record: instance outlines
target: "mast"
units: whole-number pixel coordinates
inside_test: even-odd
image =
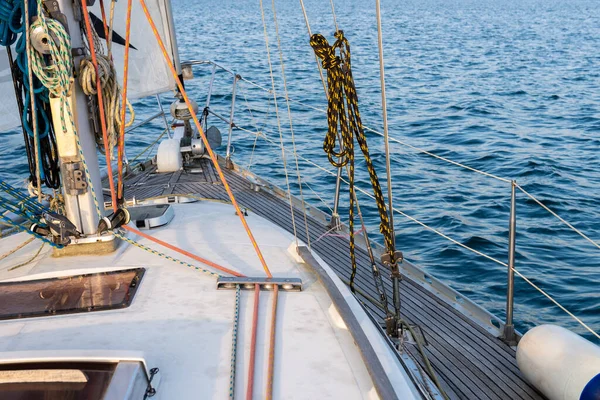
[[[87,182],[91,182],[95,192],[100,213],[104,216],[104,211],[101,179],[94,135],[90,122],[91,121],[88,108],[88,99],[76,78],[69,99],[73,117],[77,132],[76,136],[69,121],[65,121],[65,128],[68,134],[63,134],[61,102],[58,98],[51,99],[51,106],[60,162],[65,206],[68,219],[76,225],[78,231],[86,235],[95,234],[98,228],[99,217],[91,187]],[[73,65],[78,67],[80,59],[84,56],[84,44],[79,24],[74,15],[73,2],[68,0],[58,0],[60,11],[64,16],[70,36],[74,56]],[[85,166],[80,153],[80,150],[85,160]],[[79,139],[80,148],[77,144],[77,135]],[[82,17],[79,11],[78,18]]]

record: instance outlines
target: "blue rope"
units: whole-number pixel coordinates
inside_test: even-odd
[[[35,0],[0,0],[0,45],[6,46],[10,46],[16,43],[15,47],[16,53],[16,63],[24,78],[28,76],[26,42],[26,36],[24,33],[24,1],[29,1],[30,20],[37,15],[37,4]],[[47,137],[51,128],[51,122],[46,110],[49,103],[49,92],[34,74],[33,77],[34,92],[36,95],[34,101],[37,114],[37,131],[39,136],[38,145],[38,165],[43,165],[41,144],[41,140]],[[34,138],[34,130],[32,126],[33,122],[29,116],[30,105],[29,79],[22,79],[25,95],[23,111],[21,117],[22,124],[29,137]],[[44,168],[40,168],[40,180],[45,180]]]
[[[6,216],[0,213],[0,220],[1,220],[8,225],[14,227],[19,230],[25,232],[46,243],[55,248],[60,249],[64,247],[63,245],[57,244],[46,238],[32,231],[26,227],[16,223]]]
[[[13,0],[4,0],[0,2],[0,45],[9,46],[13,44],[16,40],[21,27],[14,27],[16,23],[20,22],[20,16],[16,13],[21,10],[20,3]]]
[[[37,202],[36,198],[27,196],[4,181],[0,181],[0,190],[13,197],[17,202],[12,202],[4,197],[0,196],[0,208],[3,208],[13,213],[21,216],[33,223],[38,223],[40,215],[46,212],[50,212],[50,210]]]
[[[49,212],[50,210],[38,203],[34,197],[28,197],[24,194],[6,182],[0,180],[0,190],[8,195],[12,196],[17,202],[12,202],[7,198],[0,196],[0,207],[15,214],[23,217],[31,223],[39,223],[41,215],[45,212]],[[45,237],[38,234],[32,231],[25,226],[21,224],[16,223],[3,213],[0,213],[0,219],[6,224],[31,235],[56,248],[63,248],[64,246],[55,243]]]

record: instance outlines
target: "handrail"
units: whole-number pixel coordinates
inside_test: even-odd
[[[509,264],[464,244],[457,240],[432,227],[412,216],[394,207],[393,210],[400,215],[453,243],[467,250],[485,258],[501,266],[508,268],[532,287],[539,292],[593,335],[600,340],[600,335],[588,325],[549,294],[531,281],[530,279],[514,267],[509,268]],[[326,173],[332,176],[337,177],[335,173],[298,154],[298,158]],[[264,134],[256,133],[246,129],[239,129],[246,132],[257,135],[275,147],[279,147],[279,144],[271,140]],[[357,191],[373,199],[374,196],[359,186],[355,185]],[[582,233],[579,233],[584,237],[596,245],[598,245]],[[515,186],[521,190],[524,191],[519,185],[515,181]],[[554,215],[561,219],[549,209],[541,204],[545,208]],[[341,178],[345,184],[349,184],[348,180]],[[531,195],[525,192],[529,196],[538,202],[540,202]],[[563,220],[564,222],[572,227],[569,223]],[[573,227],[574,230],[579,231]]]
[[[461,247],[508,269],[509,277],[507,291],[507,324],[509,331],[512,327],[512,319],[513,281],[510,276],[514,273],[546,297],[597,338],[600,339],[600,335],[557,301],[550,295],[534,283],[514,267],[514,258],[515,234],[516,225],[512,223],[516,218],[514,189],[517,188],[536,203],[576,233],[596,247],[600,249],[600,244],[575,227],[549,208],[515,181],[475,168],[439,155],[396,138],[390,138],[391,141],[431,157],[458,167],[487,177],[505,183],[511,184],[511,213],[509,226],[512,233],[509,237],[509,248],[508,263],[504,262],[464,244],[412,216],[407,214],[395,207],[393,211],[428,230]],[[231,70],[211,61],[193,60],[182,64],[186,65],[213,65],[213,79],[214,71],[218,68],[234,76],[234,85],[233,89],[235,94],[235,84],[237,80],[242,81],[263,91],[270,94],[276,93],[275,89],[269,89],[235,73]],[[229,124],[230,131],[236,129],[261,137],[275,147],[281,149],[281,145],[270,140],[267,135],[259,131],[255,132],[236,125],[233,121],[233,106],[229,120],[211,111],[211,113]],[[326,110],[290,98],[284,94],[282,97],[288,101],[319,112],[326,113]],[[296,153],[297,158],[337,178],[335,173]],[[363,126],[366,130],[379,136],[384,136],[381,132],[367,126]],[[372,194],[355,185],[357,191],[369,197],[374,198]],[[311,191],[329,208],[327,204],[318,193],[308,186]],[[510,332],[505,332],[505,339],[513,344]],[[231,145],[231,131],[228,140],[228,149]],[[348,181],[342,178],[343,183],[348,184]]]
[[[505,183],[512,184],[513,180],[496,175],[467,165],[436,154],[424,149],[400,140],[396,138],[390,137],[389,140],[410,148],[421,153],[459,167],[488,177]],[[590,238],[543,204],[542,202],[526,191],[515,181],[516,187],[540,206],[545,209],[564,224],[595,246],[600,249],[600,244]],[[328,112],[324,109],[312,106],[302,102],[283,96],[281,96],[291,102],[319,112],[325,113]],[[241,80],[268,93],[272,93],[272,90],[264,87],[243,77],[240,77]],[[383,137],[383,133],[364,125],[364,129],[379,136]]]
[[[469,166],[436,154],[419,147],[410,144],[390,136],[389,140],[410,148],[419,152],[448,163],[497,180],[507,183],[511,183],[511,179],[504,178]],[[318,107],[312,106],[300,101],[292,99],[285,96],[281,96],[291,102],[316,111],[327,114],[326,110]],[[241,80],[251,85],[268,93],[272,93],[272,90],[258,84],[242,77]],[[383,137],[385,134],[363,124],[364,129],[379,136]]]
[[[126,133],[130,133],[135,130],[149,123],[155,119],[165,115],[163,111],[159,111],[146,119],[135,125],[134,125],[126,130]]]
[[[539,200],[529,193],[519,185],[515,183],[516,187],[541,207],[547,211],[572,230],[592,244],[596,247],[600,249],[600,244],[597,242],[591,239],[581,231],[565,220],[545,205]]]

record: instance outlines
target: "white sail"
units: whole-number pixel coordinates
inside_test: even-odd
[[[170,90],[175,87],[175,82],[138,0],[134,0],[132,10],[131,32],[129,57],[128,90],[127,94],[129,99],[139,98]],[[20,117],[16,102],[6,49],[1,49],[0,54],[0,92],[4,98],[0,105],[0,130],[7,130],[20,125]],[[115,3],[114,31],[112,47],[113,58],[120,82],[122,83],[124,47],[127,1],[119,1]],[[168,51],[173,58],[173,47],[174,39],[171,38],[168,19],[167,8],[171,5],[163,0],[147,0],[146,4]],[[98,0],[95,5],[89,8],[92,18],[102,19]],[[106,19],[109,17],[110,2],[105,2]],[[101,37],[105,37],[104,32],[97,32]],[[102,44],[106,47],[106,41],[101,39]]]

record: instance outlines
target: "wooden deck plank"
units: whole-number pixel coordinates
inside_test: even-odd
[[[471,364],[462,362],[455,358],[452,354],[452,349],[441,359],[450,359],[456,364],[461,365],[467,369],[467,370],[471,369],[471,372],[475,374],[475,379],[479,379],[481,381],[475,382],[479,385],[481,385],[483,381],[487,381],[487,386],[490,391],[495,391],[499,389],[486,375],[482,375],[480,369],[474,369],[470,368]],[[504,386],[504,390],[513,398],[516,394],[510,388]],[[278,212],[272,213],[274,215],[281,215],[284,209],[277,209]],[[245,197],[241,195],[239,200],[243,203],[243,197]],[[443,346],[443,342],[436,344],[439,346]],[[288,210],[287,203],[285,205],[285,210]],[[273,202],[267,202],[262,204],[268,204]],[[271,210],[272,212],[276,210]]]
[[[429,343],[425,348],[435,370],[451,398],[462,399],[516,399],[535,400],[544,398],[524,380],[516,365],[514,350],[490,334],[481,327],[421,286],[407,278],[401,282],[402,314],[411,323],[416,324],[422,328]],[[130,181],[136,183],[126,195],[140,199],[154,191],[164,189],[169,183],[169,191],[173,193],[193,193],[202,197],[224,200],[228,198],[209,160],[202,160],[203,174],[158,174],[146,172],[142,178],[137,177]],[[227,180],[240,205],[267,219],[288,231],[293,232],[289,203],[282,199],[264,191],[256,192],[251,189],[250,184],[245,178],[232,171],[224,169]],[[313,250],[318,254],[344,279],[348,279],[349,271],[348,240],[338,236],[322,236],[329,228],[308,215],[308,228]],[[372,279],[367,251],[357,249],[357,267],[356,286],[367,295],[378,299]],[[301,241],[307,242],[303,212],[294,208],[297,235]],[[383,311],[370,303],[364,302],[368,309],[381,320],[384,315]],[[408,350],[419,364],[423,364],[416,349],[408,346]],[[391,282],[386,275],[384,282],[386,292],[391,299]]]
[[[459,391],[463,394],[462,398],[501,399],[492,393],[501,390],[488,378],[485,384],[486,378],[477,368],[469,368],[472,366],[467,362],[462,362],[452,352],[443,347],[443,341],[435,341],[435,346],[431,346],[428,350],[436,368],[436,372],[449,377],[447,380],[454,389]],[[316,250],[329,264],[337,272],[341,271],[348,272],[349,260],[340,262],[338,257],[325,257],[329,252]],[[258,208],[269,207],[272,215],[282,216],[284,212],[283,206],[277,207],[271,202],[265,201],[261,201],[255,204],[254,212]],[[284,224],[290,224],[285,219],[281,221],[277,221],[280,225],[291,231],[291,227]],[[238,200],[243,203],[246,197],[240,195]],[[357,282],[357,287],[364,288],[361,282]],[[465,371],[470,370],[471,375],[467,375]],[[290,211],[285,203],[285,210]],[[367,284],[372,282],[366,280]],[[481,388],[487,389],[483,392]],[[326,232],[325,227],[322,232]],[[372,295],[376,295],[373,291]],[[423,325],[422,321],[419,325]]]
[[[497,373],[486,364],[478,361],[482,356],[485,360],[490,354],[490,352],[485,353],[475,352],[475,354],[469,354],[471,359],[465,362],[466,358],[462,357],[460,360],[454,359],[454,362],[461,364],[473,373],[482,381],[480,383],[485,381],[488,388],[494,392],[500,389],[512,398],[519,395],[513,389],[510,384],[515,382],[524,389],[524,398],[529,399],[533,398],[529,393],[531,390],[526,383],[516,376],[508,377],[503,373]],[[452,359],[458,351],[467,350],[472,353],[473,348],[464,341],[460,344],[453,339],[448,341],[437,341],[437,346],[448,347],[449,344],[447,359]],[[420,325],[430,326],[437,321],[437,315],[432,318],[424,321],[420,321]],[[278,209],[276,213],[272,208],[271,211],[272,215],[281,215],[282,209]],[[416,309],[423,308],[423,304],[420,304]],[[513,357],[513,364],[512,366],[516,368]],[[287,211],[287,202],[284,207]],[[498,341],[498,344],[502,345],[504,344]],[[453,309],[452,313],[457,313]],[[457,332],[465,331],[461,329]],[[407,296],[409,299],[413,296]],[[473,343],[479,343],[478,340]],[[486,335],[490,335],[484,331]],[[450,332],[446,332],[447,336]],[[489,336],[485,339],[489,340]],[[452,335],[447,337],[452,338]],[[341,247],[335,246],[339,249]],[[474,366],[477,368],[472,368]]]

